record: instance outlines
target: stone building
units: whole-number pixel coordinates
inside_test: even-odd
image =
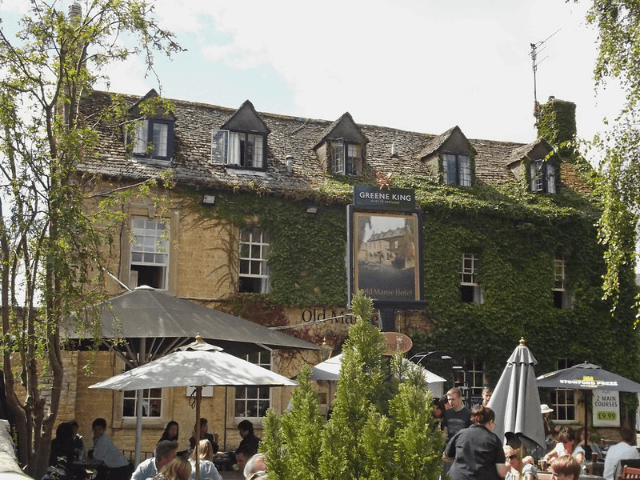
[[[528,144],[467,138],[458,126],[436,135],[357,123],[348,112],[333,122],[258,112],[248,100],[237,109],[173,100],[169,109],[144,115],[141,104],[157,97],[153,90],[143,97],[94,92],[82,106],[89,117],[119,101],[126,105],[129,115],[122,123],[97,122],[101,150],[78,166],[77,182],[94,198],[86,204],[93,209],[97,200],[172,170],[172,189],[156,188],[144,197],[132,197],[121,206],[128,219],[119,226],[109,270],[115,280],[108,285],[113,296],[142,284],[265,324],[291,328],[282,330],[318,344],[326,341],[325,353],[338,348],[353,320],[347,310],[345,253],[346,235],[345,209],[355,184],[375,184],[376,172],[391,176],[394,185],[415,190],[424,221],[425,310],[397,312],[396,330],[414,337],[415,347],[454,351],[467,362],[468,385],[476,396],[484,384],[494,383],[521,335],[539,359],[542,373],[564,362],[583,359],[585,334],[620,343],[628,353],[638,344],[631,314],[612,321],[606,304],[600,300],[599,279],[604,267],[593,224],[599,213],[577,156],[558,154],[543,137]],[[123,448],[134,448],[133,396],[128,393],[87,390],[88,385],[123,371],[123,364],[110,352],[99,352],[93,364],[93,377],[87,378],[81,369],[91,354],[80,350],[68,358],[67,404],[61,409],[60,421],[76,417],[85,436],[94,417],[106,417],[113,438]],[[260,435],[260,415],[270,406],[283,412],[289,397],[288,389],[216,388],[206,394],[202,414],[230,449],[240,442],[235,427],[244,417],[253,419]],[[144,417],[144,450],[151,450],[169,419],[179,421],[182,443],[190,436],[194,416],[186,389],[147,391],[145,401],[156,406]],[[322,353],[265,352],[250,359],[289,376],[297,375],[303,362],[314,364],[322,361]],[[571,423],[580,420],[579,396],[572,391],[550,392],[560,422]],[[385,262],[401,257],[407,241],[403,232],[391,232],[398,238],[384,247]],[[607,348],[590,357],[595,362],[619,361],[618,354]],[[324,409],[328,403],[326,384],[317,386]],[[556,100],[545,106],[550,111],[570,104]],[[415,259],[401,258],[404,267],[419,266]]]

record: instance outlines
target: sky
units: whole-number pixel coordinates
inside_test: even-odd
[[[603,117],[614,118],[620,106],[621,93],[612,87],[596,95],[592,73],[596,56],[596,31],[583,20],[589,2],[554,0],[328,0],[321,2],[277,0],[224,2],[217,0],[155,0],[155,11],[161,26],[174,32],[186,52],[175,55],[172,61],[157,55],[156,67],[161,83],[152,76],[146,78],[142,60],[136,59],[110,69],[110,91],[143,96],[152,87],[168,98],[237,108],[248,98],[258,111],[332,121],[348,111],[357,122],[439,135],[457,124],[468,138],[529,143],[536,138],[533,114],[534,97],[531,44],[538,45],[537,98],[542,104],[551,96],[576,103],[578,135],[586,140],[603,129]],[[27,0],[0,0],[2,27],[8,34],[17,27],[18,12],[26,10]],[[71,0],[58,0],[65,11]]]

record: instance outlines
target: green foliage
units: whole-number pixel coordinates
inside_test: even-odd
[[[297,478],[308,479],[423,479],[436,480],[440,471],[439,457],[442,450],[442,436],[431,413],[431,396],[426,394],[421,366],[408,370],[400,368],[401,356],[395,359],[391,371],[387,359],[383,358],[384,342],[380,331],[369,323],[369,317],[373,311],[372,301],[359,293],[352,302],[357,322],[350,330],[350,335],[343,349],[342,369],[331,419],[323,426],[316,396],[308,380],[310,370],[307,366],[298,378],[300,387],[292,393],[292,408],[278,420],[273,410],[268,413],[263,444],[269,468],[269,475],[279,479]]]
[[[60,335],[61,327],[73,312],[84,319],[85,308],[104,299],[104,249],[113,242],[114,226],[111,221],[119,222],[122,217],[110,209],[114,203],[104,202],[89,216],[84,207],[99,204],[98,199],[85,196],[85,188],[74,175],[76,166],[96,154],[98,137],[93,127],[97,118],[84,118],[78,111],[81,100],[112,62],[124,60],[137,53],[144,53],[147,65],[151,70],[154,50],[170,53],[179,50],[170,33],[157,27],[146,2],[136,0],[98,0],[84,3],[85,11],[70,20],[50,2],[31,0],[32,15],[23,17],[21,33],[12,42],[0,30],[0,62],[3,66],[3,76],[0,82],[0,173],[2,188],[0,207],[1,294],[3,338],[3,365],[8,403],[16,419],[19,444],[19,460],[33,478],[41,478],[46,470],[51,436],[59,405],[63,374]],[[40,395],[42,385],[36,363],[45,360],[45,370],[51,380],[49,400]],[[135,39],[131,48],[118,46],[113,38],[129,34]],[[79,326],[89,337],[97,332],[95,323],[80,321]],[[143,194],[155,197],[157,181],[140,185]],[[119,123],[122,119],[116,109],[103,115],[105,120]],[[15,388],[18,381],[27,391],[27,402],[17,397]]]
[[[538,130],[539,136],[545,139],[552,145],[557,145],[574,140],[577,132],[575,116],[576,105],[571,102],[559,100],[554,100],[540,106],[540,115],[538,123]]]
[[[597,27],[599,52],[594,71],[597,86],[606,86],[610,79],[621,86],[625,96],[625,104],[617,118],[604,121],[606,125],[612,120],[608,130],[595,138],[593,144],[597,150],[604,153],[599,166],[598,191],[603,200],[603,214],[598,223],[601,242],[605,245],[607,269],[604,275],[604,291],[607,298],[612,298],[616,307],[621,299],[622,272],[637,263],[634,241],[637,234],[640,206],[640,190],[638,181],[640,174],[640,132],[638,128],[638,117],[640,113],[640,37],[637,32],[640,21],[640,8],[637,1],[630,0],[594,0],[587,15],[587,21]],[[635,309],[640,312],[640,297]]]
[[[511,182],[497,185],[479,184],[466,188],[443,185],[431,178],[414,175],[395,175],[393,187],[414,189],[423,215],[423,258],[425,298],[429,303],[427,311],[437,331],[412,334],[414,351],[451,350],[464,357],[483,359],[492,384],[497,380],[506,360],[522,335],[540,362],[539,371],[551,371],[559,358],[587,359],[632,378],[640,379],[637,357],[639,350],[638,333],[633,330],[635,319],[631,308],[635,291],[631,262],[622,267],[620,281],[621,302],[613,317],[609,314],[614,302],[602,300],[601,282],[607,270],[603,258],[605,248],[598,244],[598,232],[595,225],[602,212],[599,197],[562,187],[553,195],[532,193],[526,184]],[[216,209],[203,210],[203,215],[211,215],[238,225],[249,225],[257,218],[261,227],[269,230],[270,248],[271,292],[265,296],[281,306],[345,305],[345,204],[352,196],[339,194],[326,204],[322,204],[318,215],[306,215],[305,206],[314,199],[285,198],[278,196],[217,191]],[[480,261],[479,281],[484,293],[484,305],[463,303],[461,299],[459,270],[462,253],[476,253]],[[557,309],[553,303],[554,274],[553,261],[562,254],[567,263],[568,287],[576,295],[573,310]],[[580,163],[576,156],[565,157],[561,160]],[[598,338],[598,349],[590,349],[594,338]],[[626,239],[632,239],[630,227]],[[332,177],[331,186],[339,181]]]

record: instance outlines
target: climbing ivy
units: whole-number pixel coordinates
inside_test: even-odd
[[[507,358],[523,336],[538,360],[540,372],[553,370],[558,359],[587,360],[635,379],[640,379],[638,334],[633,328],[635,317],[631,307],[635,293],[634,274],[630,267],[621,278],[621,302],[612,318],[610,302],[602,300],[601,277],[606,271],[595,225],[601,211],[598,199],[591,194],[580,194],[563,187],[554,196],[530,192],[527,184],[514,182],[498,185],[478,184],[465,188],[443,185],[432,178],[415,175],[398,175],[393,177],[393,187],[415,189],[418,206],[423,213],[424,249],[424,290],[428,305],[426,312],[436,328],[412,334],[414,351],[451,350],[463,357],[483,359],[490,381],[495,384]],[[271,193],[258,185],[249,192],[216,191],[216,208],[197,210],[201,214],[242,226],[258,221],[261,228],[269,231],[271,292],[262,298],[281,306],[346,305],[346,204],[351,203],[352,179],[343,184],[341,177],[327,177],[324,187],[304,198]],[[484,302],[481,306],[461,301],[459,268],[463,253],[475,253],[480,259],[478,282],[482,286]],[[566,260],[569,289],[575,293],[573,309],[557,309],[553,304],[554,259],[561,254]],[[321,206],[317,215],[306,214],[306,208],[310,202]]]

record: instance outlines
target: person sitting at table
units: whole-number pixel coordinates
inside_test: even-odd
[[[554,458],[566,455],[572,456],[582,466],[585,461],[585,450],[580,446],[576,445],[576,440],[575,431],[570,427],[563,428],[558,436],[558,442],[555,448],[550,452],[545,455],[544,459],[548,462]]]
[[[585,461],[591,461],[593,453],[597,454],[599,460],[604,458],[600,449],[597,444],[593,443],[592,440],[591,432],[586,429],[585,427],[581,427],[578,431],[576,437],[577,437],[578,445],[584,449],[585,453]]]
[[[554,410],[546,404],[540,404],[542,418],[545,436],[545,440],[548,451],[552,450],[555,446],[555,437],[560,431],[560,427],[555,426],[555,425],[551,419],[551,414]]]
[[[72,437],[74,452],[74,459],[78,460],[82,460],[84,457],[84,452],[85,450],[83,442],[83,437],[78,433],[79,429],[79,425],[78,425],[77,421],[73,420],[68,422],[72,429]]]
[[[236,462],[238,466],[239,471],[243,471],[245,467],[247,462],[251,457],[257,453],[257,451],[252,444],[246,444],[239,447],[235,452],[235,456]]]
[[[155,448],[154,457],[148,459],[140,463],[131,477],[131,480],[145,480],[158,474],[164,466],[171,462],[176,457],[176,453],[178,446],[177,442],[168,440],[162,440],[157,443]]]
[[[190,463],[182,457],[176,457],[163,466],[159,473],[152,478],[160,480],[189,480],[193,472],[192,471]]]
[[[158,442],[165,440],[173,441],[178,442],[179,430],[179,424],[174,420],[168,422],[166,427]]]
[[[551,480],[578,480],[582,468],[575,458],[568,455],[562,455],[564,456],[557,457],[551,464],[549,468],[552,474]]]
[[[537,480],[537,470],[533,464],[533,457],[526,457],[521,460],[519,460],[517,452],[514,448],[509,445],[505,445],[503,448],[506,460],[506,464],[511,467],[505,476],[505,480]],[[519,474],[521,469],[522,476]],[[530,459],[529,462],[525,460]]]
[[[259,478],[268,477],[266,472],[267,468],[264,454],[260,453],[251,457],[247,463],[243,471],[246,480],[254,480]]]
[[[104,462],[104,466],[98,469],[98,474],[95,480],[117,480],[130,477],[132,466],[125,458],[117,447],[113,443],[109,437],[105,432],[107,427],[106,420],[102,418],[97,418],[92,422],[93,438],[93,448],[91,452],[93,459]]]
[[[217,453],[219,450],[219,446],[217,442],[217,438],[214,437],[214,435],[208,433],[208,422],[206,418],[200,418],[200,440],[206,439],[210,441],[213,448],[213,453]],[[194,425],[194,430],[192,435],[189,440],[190,448],[189,453],[191,453],[195,447],[196,443],[196,425]]]
[[[72,427],[69,423],[64,422],[58,425],[55,438],[51,441],[51,445],[48,466],[48,472],[51,477],[58,479],[66,479],[71,478],[71,464],[74,455]]]
[[[636,439],[636,433],[630,429],[626,428],[621,428],[620,433],[620,442],[610,447],[609,448],[605,459],[603,477],[607,480],[614,480],[616,478],[616,468],[620,460],[633,459],[640,459],[640,454],[635,447]]]
[[[172,420],[173,421],[169,421],[163,433],[158,442],[165,440],[174,441],[179,443],[179,425],[177,422]],[[191,449],[185,449],[181,451],[177,451],[177,456],[183,456],[183,455],[187,456]]]
[[[238,425],[238,430],[239,434],[242,438],[238,449],[246,445],[250,446],[255,449],[257,453],[261,439],[254,434],[254,430],[252,422],[248,420],[242,420]]]
[[[198,450],[199,454],[199,463],[200,479],[206,479],[211,478],[217,480],[223,480],[215,465],[212,461],[214,453],[211,443],[206,439],[200,441]],[[192,469],[191,480],[195,480],[196,466],[196,450],[194,449],[189,459]]]

